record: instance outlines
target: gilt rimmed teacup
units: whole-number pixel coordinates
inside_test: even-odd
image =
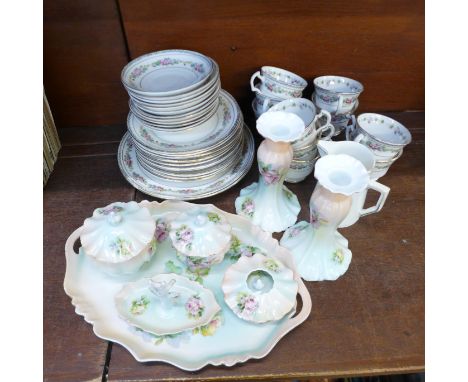
[[[346,132],[347,140],[352,140],[360,143],[370,148],[374,153],[378,160],[382,161],[382,167],[386,167],[384,162],[389,161],[388,168],[401,155],[404,147],[410,143],[412,139],[411,134],[407,128],[395,120],[386,116],[374,113],[365,113],[358,116],[355,125],[348,126]]]
[[[285,99],[290,98],[297,98],[302,96],[302,92],[307,85],[306,80],[299,76],[293,73],[283,69],[271,66],[263,66],[260,71],[255,72],[252,76],[250,82],[251,86],[251,90],[257,93],[262,93],[266,95],[271,94],[271,95]],[[260,79],[260,83],[257,88],[254,83],[256,78]]]
[[[315,103],[320,108],[336,114],[347,114],[352,112],[355,108],[360,94],[364,89],[363,85],[359,82],[350,78],[332,75],[328,75],[315,78],[314,80],[315,94]]]

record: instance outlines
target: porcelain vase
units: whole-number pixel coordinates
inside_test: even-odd
[[[257,128],[259,132],[265,139],[258,148],[257,157],[260,176],[258,181],[241,190],[240,195],[235,201],[236,213],[252,220],[252,222],[268,232],[281,232],[295,223],[300,209],[300,205],[297,198],[283,183],[290,166],[293,156],[293,150],[290,143],[301,136],[305,127],[303,121],[297,116],[291,113],[281,112],[264,113],[257,121]]]

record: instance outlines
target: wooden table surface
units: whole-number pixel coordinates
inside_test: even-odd
[[[340,231],[348,238],[353,259],[348,272],[337,281],[306,283],[313,300],[312,314],[305,322],[282,339],[267,357],[228,368],[208,366],[197,372],[185,372],[164,363],[138,363],[122,346],[101,340],[93,334],[92,326],[76,314],[69,298],[62,289],[65,266],[64,246],[66,239],[95,209],[116,201],[154,199],[137,191],[126,182],[119,170],[116,158],[118,143],[125,130],[123,126],[86,129],[62,129],[61,136],[63,147],[54,171],[44,190],[44,380],[49,381],[74,381],[93,380],[130,381],[221,380],[299,378],[372,375],[379,374],[416,372],[424,370],[424,113],[417,112],[385,113],[404,123],[412,131],[413,141],[405,150],[404,154],[380,181],[392,189],[386,204],[380,213],[364,217],[353,226]],[[235,187],[219,195],[196,202],[214,204],[225,211],[234,212],[234,200],[241,188],[256,180],[258,172],[255,164],[248,175]],[[308,219],[308,200],[315,184],[314,176],[309,176],[305,182],[288,186],[299,198],[302,208],[299,219]]]

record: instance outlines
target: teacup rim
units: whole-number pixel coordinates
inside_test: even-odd
[[[401,123],[390,117],[381,114],[375,113],[361,113],[356,119],[356,123],[357,127],[364,131],[367,134],[374,139],[379,142],[390,146],[399,147],[404,147],[411,143],[412,139],[412,135],[408,128]],[[389,120],[398,125],[398,127],[403,129],[407,133],[408,139],[406,143],[399,143],[389,142],[380,138],[375,137],[375,136],[362,127],[359,121],[363,116],[367,116],[372,115],[382,117],[385,119]]]
[[[348,77],[337,75],[325,75],[314,78],[313,83],[315,88],[318,88],[326,92],[336,94],[340,94],[351,95],[360,94],[364,91],[364,87],[362,83],[359,81]],[[360,87],[360,91],[356,92],[339,92],[324,88],[322,86],[318,85],[318,81],[325,78],[338,78],[354,82],[355,83]]]
[[[291,87],[297,89],[301,89],[303,90],[308,84],[306,80],[302,77],[295,73],[282,68],[277,67],[270,65],[266,65],[261,67],[261,74],[284,86]],[[277,79],[266,73],[264,73],[264,69],[267,69],[270,68],[282,71],[287,73],[301,80],[303,84],[304,85],[294,85]]]

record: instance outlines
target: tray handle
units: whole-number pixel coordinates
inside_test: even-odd
[[[310,315],[312,307],[312,302],[311,297],[303,281],[300,278],[298,284],[299,282],[298,292],[301,297],[302,301],[302,308],[300,312],[294,317],[288,320],[285,324],[284,329],[286,332],[294,328],[306,320],[309,315]]]
[[[80,227],[74,231],[68,238],[65,245],[65,252],[67,257],[70,256],[74,256],[72,255],[78,256],[78,255],[74,250],[73,248],[76,241],[80,238],[81,232],[83,227]]]

